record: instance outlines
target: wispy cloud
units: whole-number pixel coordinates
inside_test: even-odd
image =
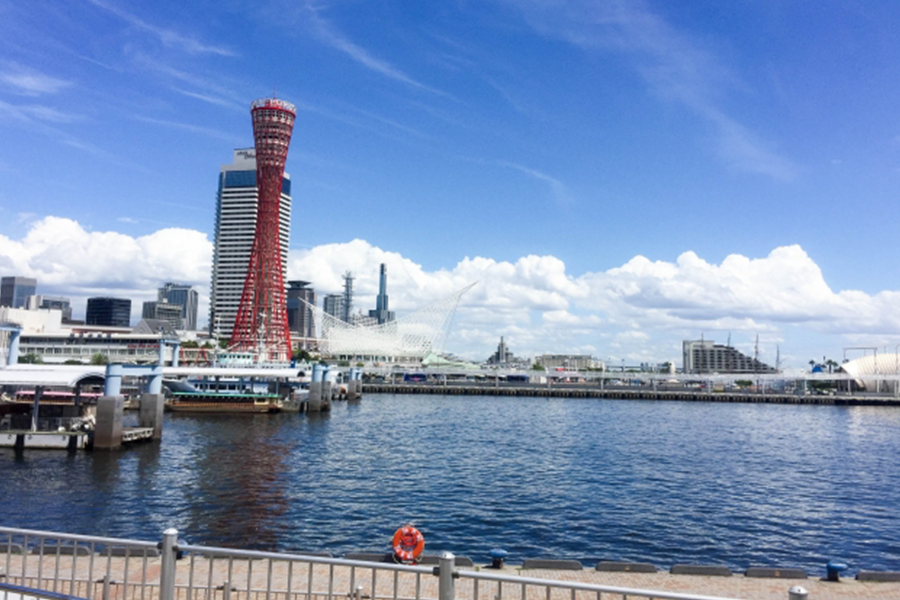
[[[213,54],[223,56],[236,56],[236,53],[228,49],[203,43],[192,37],[187,36],[170,29],[168,29],[151,24],[111,3],[99,0],[87,0],[92,4],[120,18],[135,27],[156,36],[166,47],[178,47],[191,54]]]
[[[123,223],[132,224],[138,224],[140,221],[131,217],[120,217],[116,220]]]
[[[522,11],[533,28],[545,35],[563,39],[587,51],[618,51],[630,57],[632,65],[654,93],[667,100],[678,103],[707,121],[717,134],[716,152],[736,168],[765,175],[782,180],[792,180],[799,170],[789,158],[781,155],[725,109],[723,97],[731,91],[745,89],[744,84],[712,51],[688,35],[674,28],[640,1],[597,3],[579,0],[546,4],[537,0],[510,3]]]
[[[169,65],[143,54],[137,54],[134,59],[137,65],[163,77],[180,82],[181,86],[196,88],[193,90],[187,90],[179,86],[172,86],[173,90],[184,95],[215,105],[238,109],[249,110],[249,106],[237,91],[245,86],[240,82],[235,82],[230,86],[215,82],[200,75],[175,68]]]
[[[225,141],[237,145],[247,142],[240,137],[214,129],[194,125],[187,123],[178,122],[141,116],[134,116],[135,119],[143,122],[166,127],[184,130],[192,133],[204,135]]]
[[[235,110],[248,110],[248,107],[227,99],[189,91],[174,87],[173,90],[188,97],[200,100],[207,103]]]
[[[15,121],[22,123],[30,123],[39,122],[61,124],[82,121],[84,117],[78,114],[64,112],[47,106],[34,104],[16,105],[0,101],[0,117],[5,115]]]
[[[38,96],[46,94],[54,94],[72,85],[71,81],[53,77],[32,69],[26,68],[10,63],[0,75],[0,81],[7,86],[15,93],[28,96]]]
[[[548,186],[554,199],[561,205],[567,205],[572,203],[573,201],[566,185],[559,180],[547,174],[537,170],[529,168],[519,164],[507,161],[497,161],[497,165],[516,170]]]
[[[418,89],[446,97],[451,97],[447,93],[422,83],[416,80],[384,60],[377,58],[361,47],[351,41],[338,32],[329,22],[319,16],[317,9],[308,2],[306,6],[314,32],[321,41],[342,52],[358,63],[370,70],[394,80]]]

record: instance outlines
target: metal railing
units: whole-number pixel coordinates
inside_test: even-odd
[[[429,567],[350,560],[298,553],[278,553],[199,546],[179,542],[177,529],[166,529],[160,543],[0,527],[0,582],[36,592],[0,590],[0,600],[15,600],[40,595],[39,591],[92,600],[608,600],[634,598],[661,600],[725,600],[709,596],[617,587],[578,582],[530,578],[455,566],[455,557],[449,553],[441,554],[437,566]]]

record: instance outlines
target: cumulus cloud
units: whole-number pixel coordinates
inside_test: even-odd
[[[681,340],[704,337],[722,342],[733,332],[732,343],[746,350],[760,334],[762,361],[774,362],[775,344],[781,343],[782,356],[806,357],[833,354],[848,345],[882,346],[900,344],[900,291],[888,290],[873,294],[852,290],[832,291],[815,261],[799,246],[778,247],[759,259],[733,254],[716,265],[688,250],[671,262],[637,256],[620,266],[579,275],[569,274],[563,261],[553,256],[524,256],[515,261],[499,261],[485,257],[465,257],[445,268],[429,271],[411,259],[359,239],[290,252],[288,278],[308,280],[321,296],[342,291],[345,271],[355,274],[354,311],[374,309],[380,263],[387,264],[390,307],[401,316],[444,298],[474,282],[478,282],[461,300],[446,349],[468,358],[484,359],[493,351],[502,334],[513,351],[522,356],[544,353],[586,353],[615,362],[680,361]],[[207,314],[212,245],[206,234],[194,230],[164,229],[142,236],[90,231],[72,219],[48,217],[30,221],[25,236],[18,241],[0,235],[0,274],[37,277],[39,293],[72,297],[77,314],[88,296],[106,294],[132,298],[137,316],[141,300],[153,299],[157,287],[167,280],[195,285],[201,295],[200,321]]]
[[[390,305],[397,310],[412,310],[447,295],[476,280],[480,283],[462,298],[452,337],[466,347],[461,352],[486,352],[502,334],[513,349],[523,354],[547,352],[575,352],[578,347],[595,347],[630,360],[678,360],[681,340],[701,336],[724,338],[733,331],[746,342],[758,333],[771,343],[764,351],[773,362],[776,342],[783,340],[782,329],[792,327],[792,335],[814,334],[863,335],[882,344],[900,337],[900,291],[885,291],[872,295],[857,291],[832,291],[814,260],[799,246],[778,247],[761,259],[730,254],[721,264],[710,263],[689,250],[672,262],[654,261],[639,255],[618,267],[577,276],[567,273],[564,262],[553,256],[525,256],[512,263],[483,257],[465,257],[451,268],[428,272],[408,258],[374,247],[361,239],[343,244],[331,244],[291,254],[290,277],[311,280],[320,293],[339,293],[343,286],[341,275],[348,270],[355,274],[356,307],[371,308],[377,293],[379,263],[388,264]],[[788,345],[806,343],[799,339],[787,339]],[[832,353],[843,343],[837,338]]]
[[[157,231],[149,235],[136,237],[114,232],[90,232],[74,220],[56,217],[46,217],[32,223],[23,240],[14,240],[0,235],[0,272],[38,278],[39,293],[69,296],[72,300],[76,314],[83,310],[85,298],[97,295],[111,295],[133,298],[133,313],[139,314],[141,300],[154,299],[156,288],[167,280],[194,285],[207,296],[213,245],[202,232],[171,228]]]

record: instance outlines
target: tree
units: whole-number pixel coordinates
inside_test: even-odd
[[[107,365],[109,362],[108,356],[104,354],[100,353],[96,353],[91,356],[90,363],[92,365]]]
[[[540,363],[536,363],[532,365],[531,369],[535,371],[545,371],[545,369]]]
[[[18,358],[18,363],[33,364],[42,364],[43,360],[41,356],[35,353],[28,353]]]
[[[80,360],[74,359],[68,359],[63,363],[66,365],[79,365],[83,364]]]
[[[293,351],[292,357],[294,361],[301,362],[310,362],[312,358],[310,354],[307,350],[299,348]]]
[[[193,340],[187,340],[183,342],[182,341],[181,346],[183,348],[199,348],[199,345],[197,341]]]
[[[229,340],[227,339],[220,339],[219,338],[218,343],[220,349],[227,349],[227,348],[229,344]]]
[[[365,366],[365,363],[363,362],[357,362],[355,366],[361,368]]]
[[[338,366],[341,367],[349,367],[350,365],[349,361],[345,360],[342,360],[338,362]]]

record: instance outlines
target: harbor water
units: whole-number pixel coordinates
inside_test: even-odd
[[[330,415],[166,415],[162,444],[145,444],[114,452],[0,451],[0,523],[7,526],[155,540],[163,529],[174,525],[190,543],[282,551],[323,550],[335,553],[387,550],[390,536],[401,523],[412,522],[426,535],[426,554],[447,550],[487,563],[490,548],[506,548],[511,563],[527,558],[576,558],[591,566],[599,560],[647,561],[663,569],[676,563],[722,564],[741,571],[750,566],[804,567],[813,575],[835,558],[850,564],[852,570],[900,570],[900,409],[888,408],[409,395],[368,395],[359,403],[336,402]]]

